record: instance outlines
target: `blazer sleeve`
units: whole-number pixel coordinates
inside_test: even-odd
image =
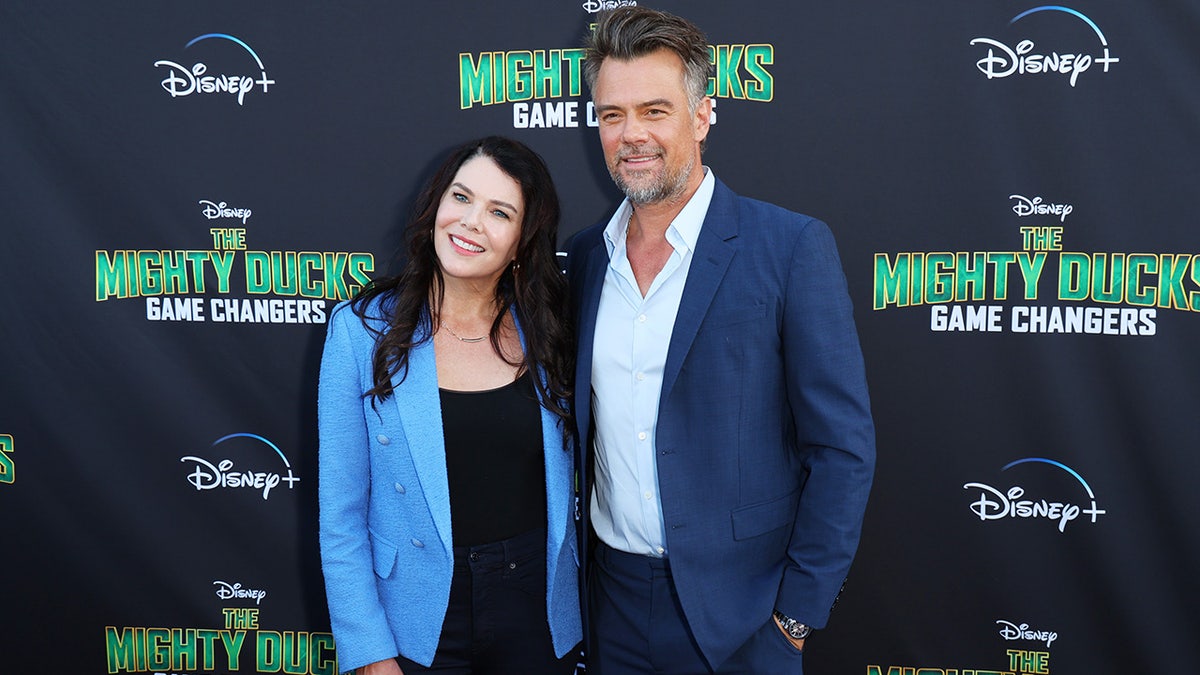
[[[788,395],[802,463],[809,474],[800,500],[788,552],[789,559],[776,602],[776,610],[816,628],[824,627],[846,577],[857,548],[874,469],[875,439],[863,360],[844,274],[831,232],[823,222],[808,219],[792,252],[782,327],[782,338]]]
[[[373,342],[369,333],[352,323],[360,320],[344,303],[332,313],[321,362],[318,398],[319,448],[319,540],[330,618],[341,671],[348,671],[373,662],[394,657],[399,653],[376,587],[367,519],[370,481],[368,436],[362,394],[366,389],[360,375],[371,371],[363,362],[371,357]]]

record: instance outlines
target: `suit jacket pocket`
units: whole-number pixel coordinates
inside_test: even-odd
[[[398,552],[396,547],[385,539],[381,538],[372,532],[370,538],[374,570],[376,575],[381,578],[387,578],[391,576],[394,567]]]
[[[790,526],[794,523],[800,495],[800,489],[785,496],[768,501],[734,509],[731,513],[734,540],[742,540],[764,534],[783,527]]]
[[[752,305],[743,305],[723,309],[715,308],[710,308],[700,328],[701,331],[719,330],[726,327],[764,319],[768,314],[768,308],[766,304],[754,304]]]

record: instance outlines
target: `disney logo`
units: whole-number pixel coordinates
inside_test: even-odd
[[[980,489],[979,498],[969,507],[982,521],[1003,519],[1007,517],[1020,518],[1045,518],[1057,521],[1059,531],[1064,533],[1066,525],[1082,513],[1091,515],[1091,519],[1094,524],[1098,515],[1106,512],[1096,508],[1096,502],[1092,500],[1090,508],[1084,509],[1077,505],[1063,502],[1050,502],[1046,500],[1020,500],[1025,492],[1024,488],[1017,486],[1011,487],[1006,493],[982,483],[966,483],[964,489]]]
[[[1060,73],[1070,75],[1070,86],[1074,87],[1080,74],[1088,70],[1092,64],[1093,56],[1086,54],[1061,54],[1054,52],[1048,55],[1038,54],[1030,54],[1036,44],[1031,40],[1023,40],[1013,49],[998,41],[987,38],[976,38],[970,41],[970,45],[982,44],[988,46],[987,56],[976,62],[976,67],[990,79],[1004,78],[1014,74]]]
[[[1105,73],[1109,72],[1110,66],[1121,59],[1111,56],[1107,39],[1093,20],[1076,10],[1058,5],[1038,7],[1021,12],[1010,21],[1010,26],[1027,17],[1045,12],[1066,13],[1080,20],[1093,31],[1097,38],[1103,55],[1096,57],[1083,53],[1067,53],[1033,54],[1035,43],[1029,39],[1021,40],[1014,49],[999,41],[982,37],[971,40],[970,45],[982,45],[987,47],[987,55],[975,63],[977,67],[989,79],[1002,78],[1017,74],[1057,73],[1069,76],[1070,86],[1074,87],[1080,74],[1087,71],[1093,64],[1101,65]]]
[[[1057,633],[1052,631],[1039,631],[1031,630],[1027,623],[1016,624],[1003,620],[999,620],[995,622],[1001,626],[999,633],[1004,639],[1009,641],[1018,640],[1033,640],[1045,643],[1048,649],[1058,636]]]
[[[1063,204],[1043,203],[1041,196],[1030,199],[1020,195],[1010,195],[1009,199],[1016,200],[1012,208],[1018,217],[1023,217],[1033,215],[1055,215],[1060,217],[1060,222],[1065,222],[1065,218],[1073,211],[1073,206],[1069,204]]]
[[[240,219],[244,225],[252,213],[251,209],[243,209],[227,208],[226,202],[215,203],[207,200],[200,200],[198,203],[203,206],[202,213],[207,219],[228,218],[235,218]]]
[[[261,604],[261,600],[266,596],[267,592],[264,590],[257,590],[245,588],[239,583],[230,584],[224,581],[214,581],[213,585],[217,586],[216,594],[221,600],[238,599],[253,599],[256,605]]]
[[[194,471],[186,476],[186,480],[199,491],[220,488],[236,489],[240,488],[261,489],[263,499],[267,501],[270,491],[282,482],[286,482],[289,489],[294,489],[294,484],[301,479],[294,476],[290,467],[287,468],[287,476],[283,477],[279,473],[269,472],[233,471],[234,461],[225,458],[214,465],[201,457],[187,456],[181,458],[181,462],[192,462],[196,465]]]
[[[205,75],[208,67],[203,63],[196,63],[190,69],[177,63],[167,60],[155,61],[155,67],[169,67],[168,75],[159,83],[173,98],[186,96],[196,93],[226,93],[236,95],[239,106],[243,104],[245,95],[253,89],[255,84],[260,84],[264,93],[268,91],[268,85],[276,83],[268,78],[266,72],[262,71],[261,77],[257,80],[247,75]]]
[[[609,10],[624,6],[637,6],[636,0],[588,0],[583,3],[582,7],[589,13],[593,13],[605,10]]]

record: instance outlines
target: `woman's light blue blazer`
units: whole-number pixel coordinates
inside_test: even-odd
[[[433,660],[448,605],[453,563],[450,504],[440,403],[432,340],[410,350],[407,377],[393,379],[394,395],[375,405],[362,394],[372,387],[372,356],[376,340],[345,301],[332,311],[321,364],[319,387],[319,461],[320,549],[333,635],[341,672],[399,655],[428,666]],[[557,417],[541,407],[547,494],[547,617],[556,655],[562,656],[581,640],[577,550],[572,517],[572,452],[564,450]],[[378,298],[367,307],[376,328],[386,328]],[[528,630],[545,630],[547,626],[533,625]]]

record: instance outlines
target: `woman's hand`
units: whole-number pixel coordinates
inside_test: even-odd
[[[388,659],[376,662],[359,668],[355,671],[357,675],[403,675],[403,671],[395,659]]]

